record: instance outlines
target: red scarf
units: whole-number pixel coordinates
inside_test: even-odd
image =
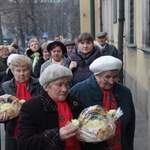
[[[22,100],[28,100],[32,97],[31,96],[28,90],[27,89],[29,82],[29,80],[24,83],[20,83],[16,81],[17,89],[16,93],[16,97],[20,100],[24,99]],[[14,136],[15,140],[17,138],[17,134],[18,122],[18,118],[20,117],[16,117],[15,127],[14,132]]]
[[[110,147],[114,148],[114,150],[121,150],[121,120],[119,119],[115,122],[116,125],[116,129],[115,136],[112,138],[108,140],[107,139],[107,143],[109,146]],[[115,97],[114,97],[112,92],[110,91],[112,90],[109,90],[105,91],[101,89],[103,93],[104,97],[103,95],[103,108],[108,111],[111,109],[113,109],[117,110],[117,103]],[[103,150],[105,150],[104,148]]]
[[[57,104],[58,110],[59,126],[60,128],[65,126],[70,120],[71,122],[71,119],[73,119],[72,113],[69,107],[67,102],[65,101],[61,102],[57,101],[53,101]],[[80,150],[80,145],[76,138],[77,137],[73,137],[65,141],[65,143],[64,150]]]

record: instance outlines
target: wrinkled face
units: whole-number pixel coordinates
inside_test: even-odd
[[[97,40],[101,46],[104,46],[107,40],[107,38],[108,37],[105,36],[97,38]]]
[[[26,67],[15,67],[13,71],[14,76],[15,80],[19,82],[20,83],[25,83],[28,79],[29,81],[30,75],[30,70]]]
[[[68,91],[70,87],[70,82],[71,78],[69,77],[63,77],[65,78],[61,78],[54,81],[50,83],[46,89],[45,89],[50,97],[54,100],[59,101],[65,101],[68,94]]]
[[[72,52],[74,45],[68,45],[70,46],[66,46],[67,52],[69,54]]]
[[[63,57],[63,53],[60,46],[55,47],[52,51],[51,49],[51,57],[55,60],[53,61],[60,62],[61,61]]]
[[[96,75],[96,77],[95,75],[98,85],[104,90],[108,90],[112,89],[112,88],[117,81],[118,83],[119,77],[119,71],[117,70],[109,70],[111,71],[106,71]]]
[[[37,52],[39,50],[39,46],[37,42],[31,42],[29,46],[30,48],[33,52]]]
[[[92,41],[83,41],[85,42],[80,42],[78,43],[78,47],[81,52],[85,54],[91,52],[93,48],[94,45]]]
[[[6,49],[4,49],[0,51],[0,57],[4,58],[4,59],[8,57],[9,55],[9,51]]]
[[[46,50],[48,49],[44,49],[42,52],[44,60],[48,60],[50,57],[50,53]]]

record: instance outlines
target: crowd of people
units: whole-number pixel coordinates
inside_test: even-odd
[[[61,42],[59,36],[55,36],[54,40],[42,43],[40,43],[38,38],[36,37],[31,38],[28,43],[28,47],[23,53],[19,51],[19,48],[17,44],[13,43],[9,46],[0,45],[0,96],[7,94],[13,95],[20,100],[25,100],[25,102],[22,106],[18,117],[12,118],[5,113],[0,114],[0,122],[5,124],[5,150],[71,150],[69,149],[78,150],[133,150],[135,123],[135,113],[131,90],[119,82],[119,72],[123,66],[123,62],[119,58],[119,54],[117,48],[113,45],[107,43],[107,32],[102,32],[98,33],[95,39],[91,33],[87,32],[82,32],[75,41],[70,41]],[[100,105],[104,110],[108,111],[112,109],[117,110],[119,106],[123,110],[123,115],[115,122],[116,128],[115,135],[110,139],[104,142],[88,142],[88,143],[77,140],[76,135],[78,131],[78,127],[71,125],[71,119],[77,119],[79,115],[84,109],[95,105]]]

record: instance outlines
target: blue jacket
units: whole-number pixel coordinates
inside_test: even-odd
[[[119,83],[116,83],[113,88],[113,93],[117,101],[117,106],[121,108],[124,114],[121,118],[121,130],[122,134],[121,138],[122,142],[122,150],[133,150],[133,144],[135,125],[135,111],[132,99],[132,95],[130,90],[126,87]],[[97,83],[94,75],[91,75],[88,79],[75,85],[75,86],[70,89],[69,93],[77,97],[82,101],[84,108],[98,104],[98,105],[103,106],[103,94],[100,88],[99,87],[98,83]]]
[[[77,68],[75,68],[72,70],[73,76],[72,82],[72,86],[79,82],[80,82],[86,79],[92,75],[94,73],[90,71],[89,67],[92,62],[97,58],[101,56],[101,51],[100,53],[99,49],[97,49],[94,47],[91,53],[85,58],[76,51],[78,51],[78,47],[76,46],[75,46],[72,52],[69,57],[68,57],[66,61],[65,66],[69,68],[69,66],[71,62],[72,61],[76,61],[77,63]]]

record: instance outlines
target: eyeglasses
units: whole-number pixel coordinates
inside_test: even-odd
[[[109,76],[105,76],[105,77],[101,75],[98,77],[102,77],[105,82],[111,82],[109,81],[118,82],[120,78],[119,77],[118,75],[113,77]]]

